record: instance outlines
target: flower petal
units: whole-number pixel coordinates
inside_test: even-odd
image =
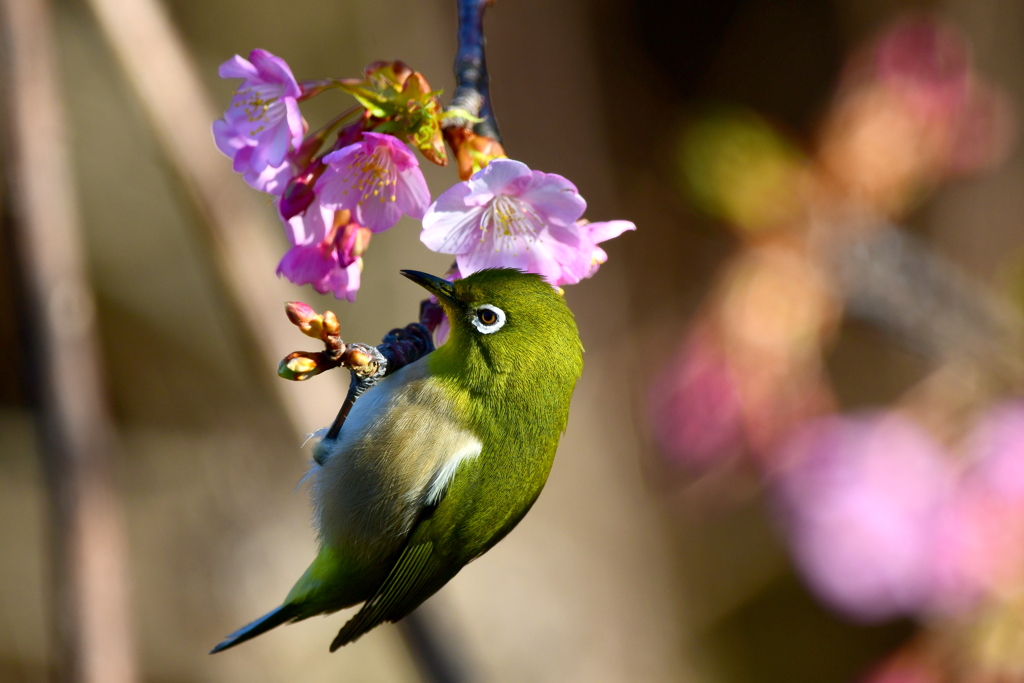
[[[221,64],[218,70],[219,77],[224,79],[237,78],[247,79],[258,76],[257,68],[247,60],[236,54],[230,59]]]
[[[332,258],[325,258],[317,246],[295,246],[288,250],[282,258],[277,269],[278,275],[282,275],[295,284],[301,285],[319,282],[329,276],[335,264]]]
[[[479,206],[467,207],[464,200],[471,191],[466,183],[459,183],[442,194],[428,209],[423,218],[423,229],[420,236],[421,241],[431,250],[441,253],[455,254],[469,252],[481,238],[480,224],[485,208]]]
[[[389,197],[372,195],[358,200],[352,210],[356,222],[375,233],[383,232],[394,226],[403,214],[397,205],[397,201],[391,201]]]
[[[621,220],[614,220],[603,222],[589,223],[581,227],[581,231],[589,235],[590,240],[597,244],[619,236],[625,231],[636,230],[635,224],[629,221]]]
[[[372,153],[377,147],[386,147],[393,163],[401,170],[414,166],[419,167],[418,160],[407,145],[401,140],[393,135],[380,133],[364,132],[363,136],[367,153]]]
[[[274,195],[280,196],[295,173],[291,164],[286,161],[277,167],[267,165],[260,173],[250,170],[245,171],[243,177],[246,183],[255,189]]]
[[[399,172],[397,177],[396,202],[399,209],[404,213],[418,220],[423,219],[426,211],[430,205],[430,192],[424,177],[418,165]]]
[[[521,162],[508,159],[494,159],[485,167],[473,175],[467,183],[470,190],[465,203],[470,206],[479,206],[487,203],[496,195],[508,195],[517,196],[528,184],[532,174],[528,166]]]
[[[297,102],[294,98],[288,97],[283,100],[286,107],[286,117],[288,129],[291,136],[291,141],[292,148],[296,150],[300,148],[304,139],[305,129],[302,116]]]
[[[520,199],[529,203],[546,223],[563,225],[574,224],[583,214],[586,208],[586,203],[572,183],[560,175],[533,171],[530,181],[525,189],[519,195]]]
[[[215,143],[220,151],[230,158],[234,158],[237,152],[244,147],[248,145],[247,141],[231,126],[223,119],[218,119],[212,123],[212,131]]]
[[[266,82],[279,83],[285,86],[285,95],[295,98],[301,95],[301,91],[287,63],[282,59],[265,50],[255,48],[249,55],[251,63],[259,73],[260,78]]]
[[[294,216],[287,221],[283,221],[285,232],[291,244],[298,246],[310,246],[318,244],[326,238],[329,228],[333,221],[333,210],[326,207],[321,203],[314,203],[306,209],[304,213]]]

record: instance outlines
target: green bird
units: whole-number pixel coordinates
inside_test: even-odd
[[[384,622],[402,619],[511,531],[532,507],[547,480],[561,434],[566,430],[571,395],[582,370],[582,347],[572,313],[560,295],[539,276],[510,269],[486,269],[454,282],[416,271],[401,272],[437,297],[451,324],[450,338],[443,346],[385,378],[356,402],[336,439],[322,437],[315,445],[311,491],[320,544],[318,555],[278,608],[227,637],[212,652],[225,650],[280,625],[364,603],[359,612],[346,623],[330,646],[332,652]]]

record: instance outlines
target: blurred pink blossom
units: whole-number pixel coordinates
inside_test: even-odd
[[[895,24],[885,32],[875,45],[874,66],[878,79],[900,90],[921,115],[946,117],[958,110],[965,102],[969,92],[971,72],[970,55],[967,41],[956,27],[926,15],[907,18]]]
[[[653,432],[659,446],[668,457],[681,464],[700,469],[706,468],[720,460],[739,453],[744,445],[742,411],[739,394],[728,365],[706,331],[697,329],[687,340],[673,363],[652,386],[650,396]]]
[[[1024,402],[1009,402],[995,407],[977,424],[970,443],[974,464],[965,474],[944,508],[936,534],[936,565],[942,591],[939,607],[946,610],[959,610],[970,606],[984,596],[1008,590],[1019,590],[1024,580]]]
[[[592,275],[608,256],[596,245],[636,226],[626,221],[576,225],[586,208],[586,203],[573,184],[562,176],[533,171],[523,163],[507,159],[495,159],[465,182],[461,182],[440,195],[424,215],[421,239],[433,251],[455,255],[459,270],[466,276],[488,267],[509,267],[540,274],[553,286],[572,284]]]
[[[935,665],[912,648],[898,653],[884,662],[862,679],[860,683],[942,683],[945,679]]]
[[[347,146],[325,156],[322,163],[330,165],[316,183],[315,190],[323,205],[330,208],[351,210],[355,221],[376,233],[391,229],[404,214],[417,219],[422,219],[430,201],[430,194],[417,159],[405,143],[392,135],[364,132],[362,141]]]
[[[873,414],[856,417],[830,417],[807,423],[786,446],[785,467],[779,471],[776,486],[796,564],[822,600],[855,619],[873,621],[919,612],[928,606],[934,598],[933,543],[935,525],[953,481],[941,447],[922,429],[896,414]]]
[[[284,60],[264,50],[252,50],[249,61],[237,55],[220,65],[219,74],[222,78],[240,78],[244,80],[237,89],[223,118],[213,122],[213,133],[217,147],[234,161],[233,167],[236,172],[243,173],[247,182],[255,188],[277,194],[283,191],[283,186],[294,172],[287,162],[287,154],[301,146],[306,128],[297,104],[302,91]]]

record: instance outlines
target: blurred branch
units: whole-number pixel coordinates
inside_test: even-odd
[[[901,228],[886,226],[855,242],[843,242],[833,257],[848,310],[851,315],[870,322],[900,339],[912,349],[940,362],[966,357],[995,377],[1012,385],[1019,385],[1024,379],[1024,367],[1020,355],[1022,336],[1020,317],[1013,308]]]
[[[77,683],[127,683],[138,680],[129,620],[125,527],[110,470],[110,453],[116,441],[111,417],[108,412],[94,314],[94,301],[88,282],[65,125],[51,10],[46,0],[2,0],[4,69],[9,138],[6,142],[13,214],[12,235],[24,281],[24,318],[28,337],[29,375],[38,420],[43,463],[51,509],[52,579],[55,585],[54,610],[61,680]]]
[[[258,350],[257,362],[269,372],[292,344],[290,326],[280,324],[280,302],[288,300],[289,285],[272,276],[277,266],[279,247],[272,236],[281,228],[256,208],[256,195],[231,172],[231,164],[216,151],[209,126],[219,115],[204,88],[197,71],[159,0],[88,0],[105,35],[112,46],[148,116],[168,159],[205,219],[203,223],[212,246],[219,276]],[[339,382],[319,381],[316,390],[290,382],[273,382],[273,389],[285,407],[297,434],[305,434],[320,425],[308,423],[326,405],[342,405],[345,395]],[[405,638],[425,680],[440,683],[456,680],[450,674],[453,654],[449,645],[436,642],[425,648],[422,644],[432,631],[429,624],[418,624],[414,630],[424,638]],[[425,618],[414,613],[405,620]],[[445,659],[435,655],[445,651]]]
[[[501,137],[493,111],[489,90],[489,76],[485,55],[485,40],[483,30],[483,17],[486,9],[495,0],[458,0],[458,49],[454,66],[456,81],[456,89],[448,109],[462,108],[484,120],[472,126],[475,134],[494,139],[501,144]]]
[[[115,53],[145,111],[168,160],[201,215],[202,237],[210,244],[216,267],[215,272],[241,327],[249,332],[239,338],[252,345],[252,363],[269,371],[255,373],[259,379],[265,378],[270,388],[281,401],[297,433],[304,434],[316,429],[322,405],[340,405],[345,390],[339,381],[320,381],[314,391],[273,380],[273,369],[292,344],[290,326],[280,324],[280,302],[290,299],[291,287],[274,276],[281,247],[274,238],[281,228],[262,204],[258,195],[244,185],[214,146],[210,125],[219,116],[182,42],[159,0],[88,0],[100,26]]]

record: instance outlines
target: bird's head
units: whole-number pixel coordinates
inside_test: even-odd
[[[507,268],[482,270],[454,282],[421,272],[406,270],[401,273],[422,286],[437,297],[449,319],[451,330],[449,339],[443,348],[443,359],[484,381],[494,381],[494,375],[533,370],[574,382],[582,370],[582,349],[573,315],[560,294],[539,276]]]

